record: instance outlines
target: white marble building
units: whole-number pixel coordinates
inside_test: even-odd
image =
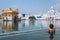
[[[21,19],[29,19],[30,16],[35,16],[36,19],[51,19],[49,18],[54,19],[60,19],[60,13],[54,9],[53,5],[48,12],[47,10],[47,13],[43,14],[44,13],[38,14],[25,14],[25,16],[24,18],[22,14],[21,13],[19,17],[21,17]]]

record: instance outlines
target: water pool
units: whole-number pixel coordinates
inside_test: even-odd
[[[46,21],[46,20],[35,20],[35,21],[23,20],[18,22],[7,21],[7,22],[5,21],[4,22],[0,22],[0,33],[2,34],[2,33],[21,32],[23,31],[24,32],[24,31],[32,31],[35,30],[36,31],[36,30],[42,30],[38,32],[35,32],[31,34],[29,33],[25,35],[26,37],[24,37],[24,38],[31,37],[32,39],[34,38],[34,39],[39,39],[40,40],[41,39],[41,40],[59,40],[60,38],[59,37],[60,37],[60,21],[58,20],[56,20],[54,25],[56,32],[55,34],[54,37],[50,38],[49,34],[47,32],[48,31],[49,25],[51,23],[49,21]],[[23,38],[22,36],[24,36],[23,34],[22,36],[20,34],[21,38]],[[52,38],[54,38],[52,39]],[[13,38],[14,38],[14,37]]]

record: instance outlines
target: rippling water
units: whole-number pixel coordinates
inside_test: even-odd
[[[50,21],[47,21],[47,20],[31,20],[30,22],[29,20],[23,20],[18,22],[12,22],[12,21],[3,21],[3,22],[0,22],[0,33],[10,33],[10,32],[16,32],[17,31],[17,32],[21,32],[21,31],[30,31],[30,30],[33,31],[33,30],[42,30],[41,33],[39,32],[37,34],[39,35],[43,35],[40,38],[42,38],[42,40],[43,40],[43,38],[45,38],[44,40],[46,39],[46,40],[48,40],[49,38],[48,37],[50,36],[48,35],[47,31],[49,27]],[[56,31],[56,32],[54,36],[54,40],[59,40],[60,39],[59,37],[60,37],[60,20],[56,20],[52,22],[53,23]],[[53,39],[53,36],[50,37],[50,40],[52,40]],[[40,34],[39,33],[40,33]],[[37,36],[37,35],[36,35]],[[45,36],[44,36],[45,35]],[[46,38],[47,37],[47,38]],[[58,39],[57,39],[58,38]]]
[[[50,28],[49,27],[50,22],[45,20],[31,20],[33,21],[25,20],[21,20],[23,21],[16,22],[8,21],[0,22],[0,33],[5,33],[17,31],[23,31],[36,30],[42,30]],[[54,24],[55,28],[59,28],[56,30],[59,30],[60,26],[60,21],[58,20],[54,22],[56,23]]]
[[[6,21],[0,22],[0,33],[4,33],[17,31],[23,31],[36,30],[42,30],[48,28],[49,21],[48,23],[48,21],[36,20],[28,21],[30,20],[23,20],[18,22]]]

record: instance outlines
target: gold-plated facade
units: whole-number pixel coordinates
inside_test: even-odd
[[[13,10],[12,8],[8,8],[7,10],[2,10],[2,19],[5,20],[13,20],[14,17],[17,17],[18,19],[18,9]]]

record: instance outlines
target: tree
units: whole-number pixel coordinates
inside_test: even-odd
[[[37,20],[36,19],[34,16],[30,16],[29,19],[33,20]]]

